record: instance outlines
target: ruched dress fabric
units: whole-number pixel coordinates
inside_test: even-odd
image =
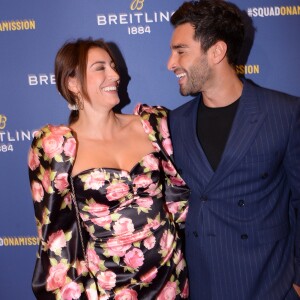
[[[47,125],[36,134],[29,153],[29,170],[31,186],[40,243],[33,279],[33,290],[37,299],[87,299],[91,300],[120,299],[156,299],[160,300],[188,299],[188,287],[187,268],[183,255],[182,242],[178,235],[179,223],[184,222],[188,207],[187,200],[189,189],[177,172],[170,158],[172,147],[167,126],[166,110],[162,108],[139,105],[134,112],[140,116],[143,127],[154,147],[152,152],[146,155],[129,171],[105,167],[89,169],[71,177],[72,166],[76,155],[76,141],[69,127]],[[71,199],[71,180],[74,187],[87,260],[84,256],[76,218],[76,211]]]

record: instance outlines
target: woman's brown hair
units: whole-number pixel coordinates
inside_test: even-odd
[[[69,90],[68,86],[69,78],[73,78],[76,77],[79,81],[81,88],[82,95],[85,99],[89,99],[86,86],[86,75],[87,59],[88,51],[92,48],[100,48],[105,50],[110,56],[115,65],[115,61],[112,54],[112,53],[107,44],[102,39],[94,40],[90,38],[86,39],[78,39],[71,42],[67,42],[61,47],[57,53],[55,60],[55,72],[56,86],[60,94],[66,99],[69,104],[73,105],[77,105],[77,95]],[[79,116],[79,110],[72,110],[69,117],[69,125],[77,121]]]

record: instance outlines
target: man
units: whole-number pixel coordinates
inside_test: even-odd
[[[171,55],[168,62],[168,68],[178,77],[181,95],[199,94],[196,98],[176,109],[170,113],[170,129],[173,142],[175,163],[191,190],[189,211],[186,224],[186,252],[190,278],[190,292],[192,300],[214,300],[299,299],[300,269],[299,263],[300,241],[300,224],[297,212],[300,207],[300,99],[281,93],[259,87],[246,80],[241,81],[235,71],[235,66],[244,38],[244,27],[240,12],[235,5],[219,0],[202,0],[184,3],[173,15],[171,19],[174,30],[171,41]]]

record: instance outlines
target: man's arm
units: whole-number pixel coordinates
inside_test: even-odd
[[[288,181],[291,189],[291,198],[292,206],[294,207],[296,216],[296,231],[294,252],[295,254],[295,271],[294,282],[293,286],[300,298],[300,98],[296,102],[293,119],[289,138],[289,142],[284,163],[288,177]]]

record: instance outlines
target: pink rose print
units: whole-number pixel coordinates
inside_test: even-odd
[[[42,146],[46,155],[50,158],[52,158],[59,154],[61,154],[63,150],[63,144],[64,138],[62,137],[64,136],[51,134],[42,139]]]
[[[102,227],[106,227],[110,225],[112,221],[112,219],[110,215],[107,215],[107,216],[96,218],[92,218],[91,221],[96,225]]]
[[[90,203],[87,207],[88,212],[92,215],[97,217],[101,217],[106,216],[108,215],[110,211],[109,212],[109,207],[106,205],[94,202],[95,203]]]
[[[186,207],[182,213],[180,215],[177,220],[178,224],[180,222],[184,222],[186,219],[188,211],[188,207]]]
[[[62,263],[60,263],[56,265],[51,267],[49,271],[49,274],[47,280],[47,285],[46,287],[47,291],[51,291],[61,287],[65,284],[67,275],[68,267]]]
[[[156,152],[159,152],[160,150],[160,148],[158,144],[154,142],[152,142],[152,144]]]
[[[115,183],[111,184],[107,187],[107,191],[106,198],[110,201],[116,200],[120,199],[128,194],[129,190],[129,188],[127,184],[121,182],[119,183]]]
[[[90,173],[88,177],[86,178],[85,183],[86,188],[89,189],[97,190],[103,186],[105,182],[105,173],[97,170]]]
[[[164,140],[163,141],[162,143],[164,148],[168,154],[168,155],[172,155],[173,153],[173,149],[172,145],[171,140],[172,139],[168,138]]]
[[[174,237],[170,231],[169,230],[165,230],[162,237],[160,241],[160,245],[162,249],[163,250],[169,251],[167,250],[171,249],[174,239]]]
[[[179,212],[179,210],[181,203],[179,202],[168,202],[167,205],[168,209],[170,213],[174,214]]]
[[[71,282],[65,286],[61,289],[61,299],[63,300],[67,300],[80,299],[81,293],[80,286],[75,282]]]
[[[176,265],[176,273],[178,274],[183,270],[186,265],[185,260],[183,258],[183,254],[180,250],[176,252],[173,257],[173,260]]]
[[[134,108],[133,113],[136,115],[138,115],[140,108],[142,104],[140,103],[136,104],[136,106]]]
[[[119,208],[118,208],[114,211],[117,212],[123,209],[125,208],[123,207],[128,207],[135,199],[133,198],[131,193],[128,193],[127,196],[128,198],[128,196],[132,198],[125,201],[122,201]]]
[[[150,250],[155,246],[156,240],[155,236],[151,235],[151,236],[144,240],[144,246],[149,250]]]
[[[151,183],[153,184],[150,184],[148,188],[147,187],[146,192],[151,196],[158,196],[156,195],[161,194],[161,190],[160,186],[156,185],[158,184]]]
[[[183,270],[186,265],[184,260],[182,258],[177,265],[176,268],[176,273],[178,274]]]
[[[76,263],[76,267],[77,275],[81,275],[83,273],[87,272],[88,270],[86,266],[86,264],[85,260],[80,260],[82,261],[77,260]]]
[[[174,251],[173,250],[175,249],[171,248],[167,250],[162,253],[163,258],[164,257],[162,261],[161,262],[162,266],[163,265],[170,260],[172,256]]]
[[[32,196],[33,200],[37,202],[41,202],[44,196],[44,191],[42,186],[39,182],[33,181],[31,187]]]
[[[57,251],[61,251],[62,246],[63,247],[66,247],[66,240],[64,232],[61,230],[58,231],[53,233],[49,236],[47,243],[49,249],[54,252]]]
[[[182,298],[187,299],[189,295],[189,284],[188,279],[186,279],[184,287],[182,293],[180,294]]]
[[[121,170],[120,177],[130,178],[130,176],[127,171]]]
[[[39,158],[38,156],[33,149],[31,149],[29,150],[28,159],[28,163],[29,167],[32,171],[36,169],[40,164]]]
[[[176,171],[173,165],[170,161],[166,162],[167,161],[162,161],[162,165],[164,170],[166,174],[173,176],[175,176],[177,172]]]
[[[46,192],[48,192],[51,185],[50,174],[50,170],[45,170],[44,175],[43,173],[42,184]]]
[[[133,249],[125,254],[124,261],[126,264],[128,266],[135,269],[143,265],[144,260],[144,256],[142,251],[141,250],[137,248],[133,248]]]
[[[153,219],[155,220],[151,220],[146,226],[145,224],[145,230],[149,229],[153,228],[152,229],[156,230],[161,224],[157,219]]]
[[[115,287],[116,283],[116,275],[114,272],[110,271],[106,271],[104,272],[100,272],[100,273],[97,277],[98,282],[101,287],[106,290],[110,290]]]
[[[63,149],[65,155],[71,157],[75,157],[76,151],[76,142],[75,138],[68,138],[66,142]]]
[[[111,256],[116,256],[123,257],[128,249],[131,248],[131,244],[129,244],[122,242],[122,240],[118,238],[112,238],[108,240],[106,245],[108,253]]]
[[[52,134],[57,135],[64,135],[69,132],[70,132],[70,128],[65,126],[57,126],[49,125],[49,130],[50,130]]]
[[[176,297],[176,284],[175,282],[171,282],[169,281],[164,287],[163,289],[157,298],[157,300],[174,300]]]
[[[152,179],[150,178],[146,175],[139,175],[134,178],[133,183],[136,187],[137,188],[145,188],[149,186],[152,182]]]
[[[172,177],[169,179],[171,180],[171,184],[174,185],[179,186],[183,186],[185,183],[182,178]]]
[[[152,145],[155,151],[158,152],[160,151],[160,147],[157,143],[153,142],[152,141]]]
[[[66,205],[70,205],[72,202],[72,197],[71,193],[69,193],[64,197],[64,201]]]
[[[151,113],[155,113],[157,109],[153,107],[149,106],[143,106],[142,109],[143,112]],[[158,109],[160,106],[157,106]]]
[[[142,124],[145,132],[146,134],[150,134],[153,130],[153,129],[149,121],[147,120],[142,120]]]
[[[143,198],[138,198],[136,201],[137,204],[141,207],[145,208],[149,208],[151,207],[153,203],[153,199],[149,197],[145,198],[147,197]]]
[[[130,244],[141,241],[148,237],[151,233],[149,229],[147,228],[142,229],[144,230],[140,230],[128,235],[124,235],[118,236],[119,243],[120,243],[123,245]]]
[[[98,298],[97,291],[94,289],[89,288],[85,290],[87,291],[86,292],[88,300],[98,300]]]
[[[69,186],[68,179],[68,173],[61,173],[57,175],[54,181],[54,184],[57,189],[61,192],[62,192]]]
[[[127,235],[133,232],[134,232],[134,225],[131,219],[127,218],[120,218],[120,219],[116,221],[114,226],[113,227],[114,230],[116,235]]]
[[[158,271],[156,267],[154,267],[151,269],[146,273],[144,274],[139,278],[143,281],[141,282],[150,283],[151,283],[156,276]]]
[[[167,123],[167,119],[168,118],[164,117],[161,119],[160,128],[160,133],[161,133],[163,138],[168,138],[169,136],[169,132]]]
[[[158,170],[159,168],[159,164],[158,160],[153,154],[149,154],[144,157],[143,162],[144,167],[145,167],[153,171],[154,170]]]
[[[99,299],[98,297],[97,290],[95,289],[90,288],[85,290],[87,291],[86,292],[88,300],[107,300],[109,299],[109,295],[101,295]]]
[[[99,265],[101,262],[100,258],[97,254],[95,250],[91,248],[88,248],[86,252],[88,259],[89,265],[89,269],[90,267],[91,271],[95,271],[95,272],[99,270]]]
[[[129,289],[121,289],[123,290],[119,290],[116,294],[115,298],[113,299],[118,300],[138,300],[138,295],[136,291]]]

